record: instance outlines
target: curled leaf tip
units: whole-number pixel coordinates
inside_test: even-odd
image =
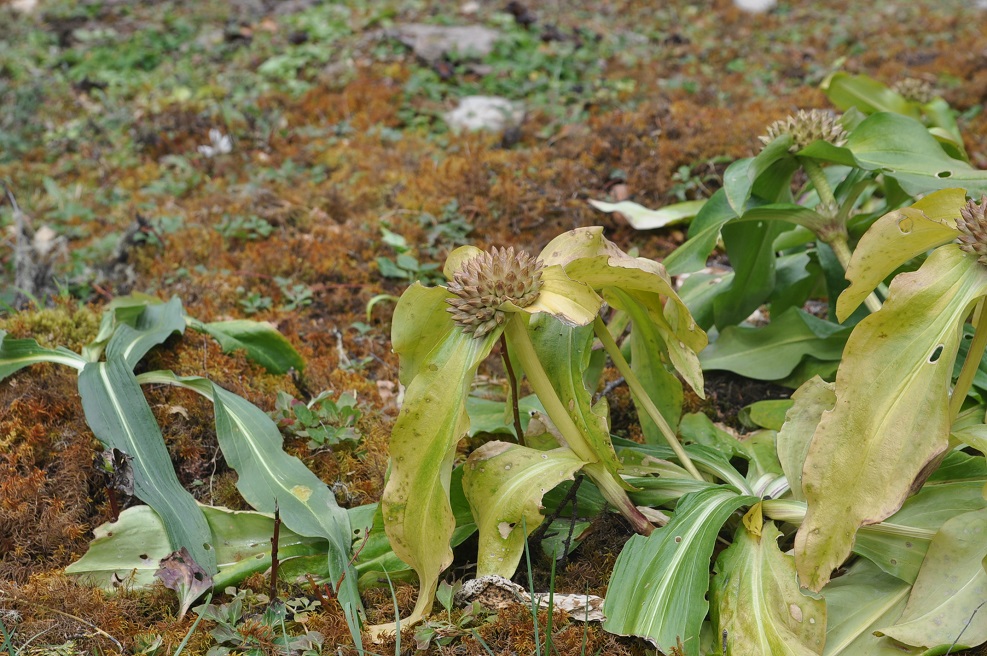
[[[815,141],[820,140],[826,141],[836,146],[843,146],[847,139],[847,134],[840,122],[841,115],[827,110],[814,109],[807,111],[802,109],[795,115],[776,121],[767,127],[767,135],[758,137],[765,146],[783,134],[790,134],[793,140],[790,152],[797,152]]]
[[[447,288],[454,296],[446,301],[453,307],[446,309],[465,333],[481,338],[506,321],[506,315],[501,306],[508,302],[520,308],[528,307],[537,300],[542,284],[541,274],[543,262],[521,250],[515,251],[513,247],[499,249],[495,247],[491,251],[481,253],[467,260],[454,275]]]

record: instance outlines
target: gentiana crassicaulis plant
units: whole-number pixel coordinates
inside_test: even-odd
[[[836,379],[834,403],[821,417],[809,443],[801,481],[808,509],[795,543],[800,581],[812,590],[820,590],[850,553],[859,528],[879,522],[893,515],[938,465],[951,444],[966,443],[983,452],[987,445],[983,437],[983,409],[979,410],[979,421],[961,427],[957,421],[987,345],[987,217],[987,198],[967,201],[963,189],[948,189],[930,194],[911,206],[890,213],[878,220],[860,240],[846,275],[851,283],[838,300],[838,316],[847,318],[874,287],[910,259],[932,250],[919,270],[895,276],[883,308],[858,324],[849,338]],[[953,376],[966,322],[972,315],[974,330],[967,353],[955,382]]]
[[[655,402],[660,402],[628,365],[599,314],[606,304],[628,314],[636,329],[653,336],[664,362],[702,395],[701,372],[696,354],[706,343],[705,335],[692,319],[660,263],[627,255],[603,237],[601,227],[572,230],[551,241],[537,257],[509,248],[483,252],[469,245],[453,251],[444,266],[448,286],[412,285],[400,299],[393,318],[392,343],[400,358],[400,378],[406,389],[403,405],[390,439],[391,468],[381,503],[385,528],[395,553],[418,573],[421,589],[414,613],[401,623],[419,621],[430,609],[440,572],[452,563],[450,541],[455,525],[449,499],[450,479],[458,442],[470,428],[465,404],[478,368],[499,341],[512,382],[518,443],[492,442],[473,453],[464,468],[463,487],[480,531],[478,574],[512,575],[520,559],[526,535],[544,520],[539,511],[542,495],[582,470],[639,534],[649,534],[654,527],[630,500],[609,433],[606,400],[595,403],[583,380],[595,336],[626,378],[641,412],[660,429],[683,467],[696,479],[702,478]],[[517,384],[523,374],[545,411],[543,424],[554,438],[554,448],[539,449],[524,445],[516,410]]]

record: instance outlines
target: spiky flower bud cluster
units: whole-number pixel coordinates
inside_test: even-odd
[[[931,101],[938,95],[937,91],[933,85],[927,81],[915,78],[906,78],[896,82],[893,86],[893,90],[902,96],[907,100],[921,104],[925,104]]]
[[[776,121],[767,128],[767,134],[758,138],[766,145],[782,134],[792,135],[793,143],[788,151],[797,152],[816,140],[824,140],[836,146],[843,146],[847,139],[847,133],[839,122],[840,115],[826,110],[813,109],[808,111],[800,110],[797,115]]]
[[[978,256],[978,262],[987,266],[987,216],[987,195],[984,195],[979,203],[971,199],[960,211],[960,217],[957,222],[957,227],[960,232],[958,239],[960,249]]]
[[[447,289],[456,296],[446,301],[453,307],[446,309],[465,333],[472,333],[475,338],[481,338],[506,321],[506,316],[499,306],[508,301],[521,308],[531,305],[537,298],[542,285],[541,274],[543,263],[523,251],[514,251],[513,247],[499,249],[495,247],[489,252],[481,253],[466,261],[454,275]]]

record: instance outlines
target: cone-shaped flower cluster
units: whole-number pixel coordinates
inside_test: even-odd
[[[506,314],[500,307],[507,301],[520,308],[528,307],[537,299],[542,285],[541,274],[542,262],[522,251],[515,252],[512,247],[499,249],[495,247],[491,251],[479,254],[466,261],[454,275],[447,289],[456,296],[447,300],[452,307],[447,310],[466,333],[472,333],[475,338],[481,338],[506,321]]]
[[[794,153],[804,148],[811,143],[818,140],[824,140],[836,146],[842,146],[846,143],[847,133],[839,122],[839,115],[830,111],[814,109],[809,111],[800,110],[797,115],[776,121],[767,128],[767,134],[758,138],[766,145],[770,143],[779,136],[786,133],[792,136],[793,143],[789,150]]]
[[[987,266],[987,216],[987,195],[984,195],[979,203],[971,199],[960,211],[960,217],[957,222],[957,228],[960,232],[958,239],[960,243],[960,249],[978,256],[978,262]]]
[[[925,104],[931,101],[938,95],[937,91],[933,85],[927,81],[915,78],[906,78],[896,82],[893,86],[893,90],[899,94],[907,100],[921,104]]]

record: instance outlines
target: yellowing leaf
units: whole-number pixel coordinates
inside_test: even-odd
[[[713,611],[718,636],[725,636],[726,655],[770,654],[774,656],[805,656],[823,654],[826,629],[826,603],[821,599],[814,599],[801,593],[795,575],[794,559],[782,553],[776,542],[781,534],[771,521],[762,526],[757,537],[744,528],[737,530],[734,543],[719,556],[712,582]]]
[[[954,226],[960,209],[965,203],[965,192],[961,189],[946,189],[930,194],[911,206],[890,212],[879,219],[871,226],[860,240],[855,250],[846,274],[850,284],[842,293],[837,302],[837,318],[843,322],[882,281],[896,269],[918,255],[955,239],[958,233]]]
[[[543,522],[544,518],[540,512],[542,496],[560,483],[571,478],[585,463],[568,448],[541,451],[494,440],[484,445],[471,454],[464,467],[463,488],[475,516],[479,532],[479,554],[477,564],[477,577],[494,574],[510,578],[514,574],[523,553],[525,538]]]
[[[802,584],[817,592],[826,584],[832,571],[849,555],[858,527],[885,519],[899,509],[925,467],[947,448],[950,427],[949,388],[962,326],[974,302],[987,293],[987,270],[953,245],[937,249],[918,272],[897,276],[883,308],[860,323],[851,334],[836,380],[836,404],[832,411],[824,413],[812,439],[803,470],[803,488],[808,505],[806,519],[798,531],[795,547],[799,574]]]

